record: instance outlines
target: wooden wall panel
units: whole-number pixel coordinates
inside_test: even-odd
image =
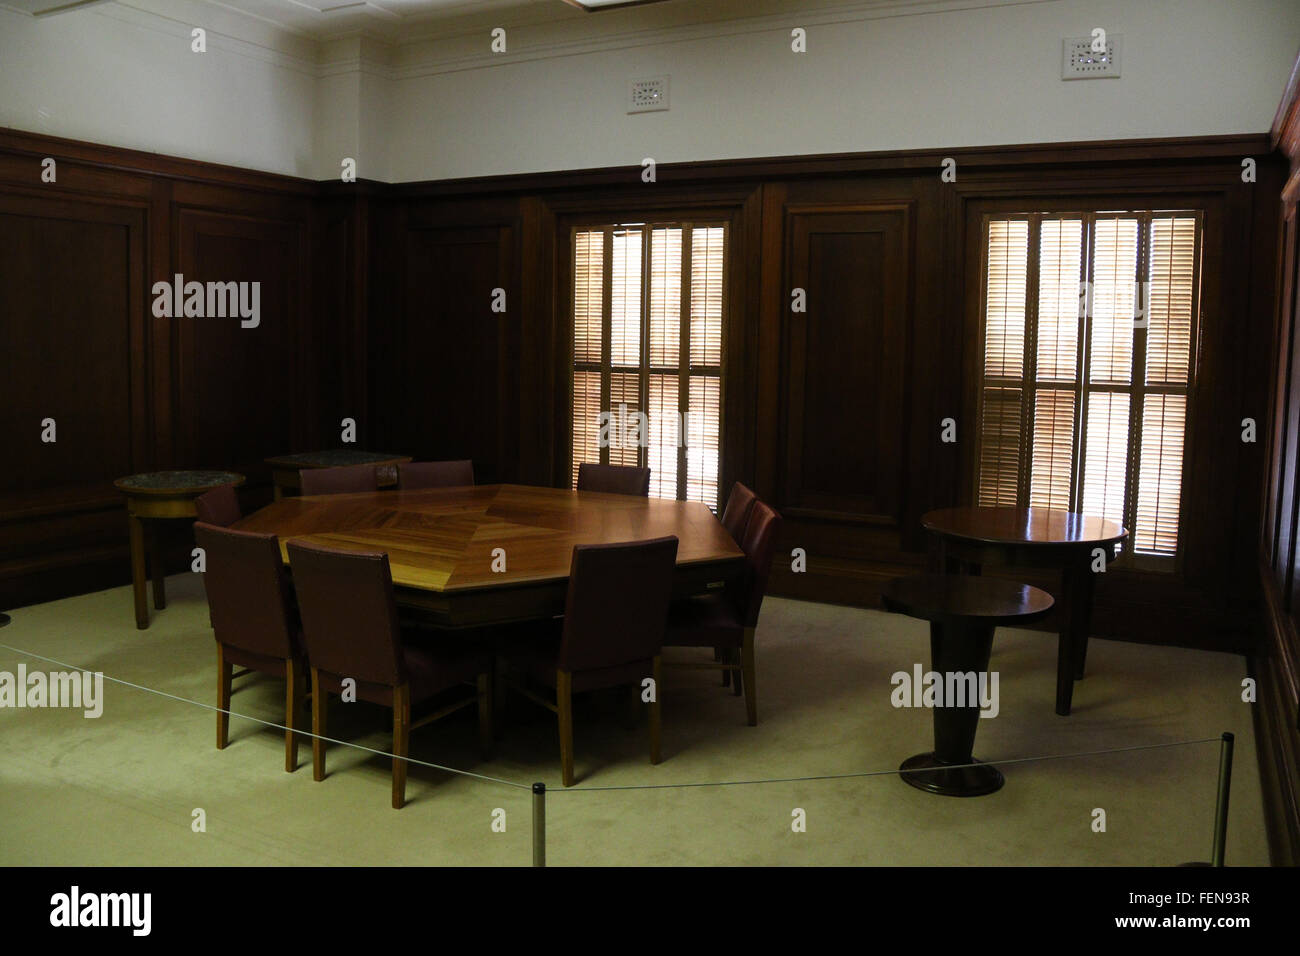
[[[518,226],[514,221],[459,226],[445,218],[446,209],[423,209],[409,216],[391,252],[400,259],[400,270],[387,271],[382,281],[401,289],[398,310],[386,316],[389,364],[374,373],[384,383],[376,403],[376,419],[386,450],[414,456],[417,460],[471,458],[475,461],[476,478],[483,483],[514,478],[518,471],[520,397],[518,387],[521,298],[520,285],[514,275]],[[493,312],[494,293],[503,289],[505,312]]]
[[[186,467],[222,467],[245,471],[253,481],[245,502],[254,506],[270,493],[257,487],[261,458],[310,443],[318,359],[305,309],[309,256],[305,242],[315,183],[9,131],[0,131],[0,416],[7,453],[0,479],[0,607],[12,607],[129,581],[125,508],[111,480],[138,471]],[[165,318],[152,315],[153,283],[170,280],[177,270],[194,280],[262,281],[262,322],[258,330],[239,329],[238,319]],[[39,423],[44,416],[57,419],[57,444],[41,445]],[[56,159],[56,181],[41,181],[43,158]],[[175,550],[176,569],[191,546],[179,536]]]
[[[785,426],[778,507],[788,518],[846,522],[897,528],[901,524],[910,428],[905,416],[906,394],[905,371],[911,316],[911,244],[907,205],[787,208],[789,274],[787,289],[805,291],[807,312],[788,312],[784,376]]]
[[[1273,863],[1285,865],[1300,865],[1300,625],[1300,601],[1296,565],[1300,552],[1300,536],[1297,531],[1298,486],[1300,482],[1300,316],[1300,247],[1297,240],[1297,201],[1300,197],[1300,58],[1273,124],[1273,142],[1289,159],[1289,178],[1281,190],[1281,203],[1268,211],[1276,224],[1276,308],[1270,343],[1273,355],[1271,389],[1268,404],[1272,421],[1260,431],[1268,436],[1267,463],[1257,567],[1262,585],[1264,610],[1261,640],[1251,655],[1251,672],[1257,681],[1258,702],[1254,709],[1257,752]]]
[[[304,386],[301,315],[304,230],[299,225],[184,209],[177,212],[177,271],[188,281],[259,284],[260,313],[256,327],[245,327],[239,317],[176,318],[180,368],[179,447],[185,449],[185,457],[200,467],[226,467],[262,481],[267,477],[263,460],[303,444],[303,432],[316,404]]]
[[[127,278],[143,279],[142,217],[134,210],[38,202],[32,199],[0,197],[0,313],[6,317],[0,332],[0,397],[9,466],[0,477],[0,493],[30,493],[73,484],[107,484],[132,466],[133,453],[132,383],[144,372],[137,359],[142,330]],[[44,443],[40,423],[47,418],[55,420],[57,442]],[[77,361],[81,356],[94,356],[94,362]]]

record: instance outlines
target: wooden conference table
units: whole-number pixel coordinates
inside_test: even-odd
[[[573,547],[675,535],[679,538],[674,594],[681,597],[715,588],[741,570],[744,555],[706,505],[700,503],[516,485],[482,485],[469,487],[390,491],[282,498],[233,525],[240,530],[278,534],[287,561],[286,541],[291,538],[340,549],[387,552],[399,605],[418,610],[420,617],[442,627],[467,627],[543,618],[563,613]]]
[[[1055,569],[1061,572],[1061,629],[1059,633],[1056,714],[1066,717],[1071,713],[1073,682],[1083,678],[1095,580],[1093,566],[1099,551],[1105,565],[1112,561],[1128,532],[1116,522],[1097,516],[1043,508],[994,507],[968,506],[927,512],[922,519],[922,526],[933,535],[932,570],[949,573],[960,570],[979,575],[984,564]]]

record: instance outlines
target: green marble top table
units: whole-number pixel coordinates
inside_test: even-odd
[[[411,462],[413,457],[353,449],[336,449],[285,455],[266,459],[265,463],[271,468],[274,500],[281,500],[285,491],[298,491],[301,486],[299,473],[302,469],[338,467],[371,464],[376,466],[379,487],[391,487],[397,484],[397,465]]]
[[[212,488],[228,484],[241,485],[245,480],[243,475],[231,472],[207,470],[179,470],[138,474],[118,479],[114,483],[115,487],[127,494],[150,495],[172,495],[183,494],[196,496]]]
[[[166,607],[162,534],[158,522],[167,519],[193,519],[197,514],[194,500],[207,491],[222,485],[242,485],[246,479],[242,474],[217,470],[175,470],[132,475],[115,480],[114,485],[126,498],[130,535],[134,603],[137,627],[144,630],[150,625],[146,589],[146,560],[144,540],[144,521],[151,521],[153,591],[155,608],[160,610]]]

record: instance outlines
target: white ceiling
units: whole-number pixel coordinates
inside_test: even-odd
[[[183,18],[206,7],[213,13],[242,16],[285,31],[323,39],[360,32],[398,38],[405,29],[446,20],[510,10],[527,15],[530,20],[585,15],[562,0],[200,0],[176,4],[170,11],[151,0],[121,0],[119,5]],[[109,4],[114,0],[0,0],[0,7],[42,18],[83,13],[94,7]]]
[[[396,27],[427,23],[438,20],[511,8],[556,7],[561,14],[575,11],[561,0],[208,0],[208,2],[257,17],[288,29],[323,38],[370,27],[386,34]]]
[[[175,24],[202,24],[214,33],[281,50],[292,49],[307,57],[298,47],[364,35],[388,44],[405,45],[478,31],[487,26],[509,26],[516,29],[538,28],[550,38],[532,38],[534,48],[600,37],[648,35],[654,31],[688,29],[695,24],[779,21],[795,13],[813,22],[908,14],[915,12],[1054,2],[1050,0],[645,0],[635,5],[585,12],[563,0],[0,0],[0,7],[42,18],[77,17],[102,12],[140,22],[141,16]],[[554,31],[566,31],[567,39]]]

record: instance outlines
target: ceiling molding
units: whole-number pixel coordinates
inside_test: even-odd
[[[395,78],[402,79],[510,65],[516,63],[699,40],[775,32],[786,34],[795,27],[817,28],[909,16],[928,16],[981,11],[985,9],[1054,3],[1060,0],[863,0],[851,3],[821,3],[797,13],[787,12],[628,29],[617,29],[593,37],[591,30],[574,29],[573,21],[547,21],[536,25],[508,27],[509,52],[497,55],[489,51],[490,29],[483,18],[462,30],[459,23],[446,25],[457,32],[438,40],[409,39],[397,45]],[[751,0],[745,9],[768,8],[774,4]],[[464,48],[470,42],[481,44],[480,52],[466,53]],[[642,8],[629,8],[627,12],[664,9],[653,5]],[[579,24],[595,21],[579,19]]]
[[[216,0],[112,0],[71,11],[66,15],[98,15],[187,41],[194,26],[208,31],[208,50],[246,57],[319,78],[359,72],[397,80],[674,43],[776,32],[788,33],[795,25],[809,30],[889,18],[969,13],[989,9],[1057,3],[1061,0],[807,0],[802,9],[790,11],[787,0],[699,0],[650,4],[607,11],[595,16],[556,0],[553,5],[534,2],[465,14],[401,18],[400,35],[395,39],[379,29],[351,28],[320,37]],[[507,30],[507,53],[490,52],[491,30],[499,26]],[[0,9],[31,17],[31,12],[15,9],[14,0],[0,0]],[[382,4],[362,1],[357,7],[383,9]]]

